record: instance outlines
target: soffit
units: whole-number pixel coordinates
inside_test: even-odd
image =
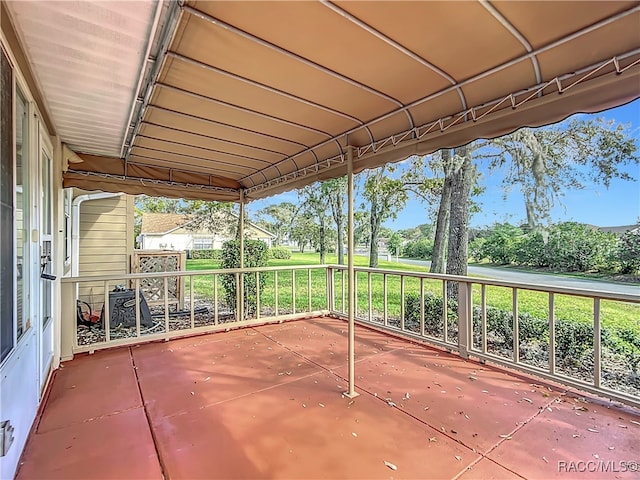
[[[107,1],[84,2],[46,1],[9,1],[7,5],[40,88],[44,94],[46,106],[55,124],[57,134],[75,151],[120,156],[123,142],[157,5],[154,1]]]

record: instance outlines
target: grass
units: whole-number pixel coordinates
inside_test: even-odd
[[[312,311],[327,308],[326,289],[326,275],[324,269],[310,270],[311,292],[310,297],[308,284],[309,272],[299,270],[295,275],[295,296],[291,271],[278,272],[278,308],[290,311],[297,311],[306,310],[311,302]],[[358,315],[367,316],[370,306],[372,315],[382,315],[386,304],[389,317],[399,317],[401,312],[401,281],[399,275],[387,275],[387,290],[386,303],[383,294],[384,275],[380,274],[370,274],[361,271],[357,276],[358,291],[357,306]],[[640,333],[640,305],[614,301],[601,301],[601,321],[603,326],[616,329],[626,328]],[[555,295],[555,318],[589,323],[593,323],[593,300],[569,295]],[[518,312],[547,319],[549,298],[547,293],[522,290],[518,290]],[[513,310],[512,288],[488,286],[486,290],[487,305],[509,311]],[[271,259],[268,266],[288,266],[319,265],[319,255],[315,253],[293,253],[290,260]],[[264,279],[261,291],[261,306],[275,308],[275,273],[270,272],[261,274]],[[337,271],[334,278],[335,292],[335,305],[337,310],[346,311],[346,273]],[[208,277],[195,277],[194,286],[195,296],[213,298],[213,278]],[[406,265],[380,260],[378,268],[411,272],[427,272],[427,268],[416,265]],[[187,260],[187,271],[218,269],[220,263],[212,260]],[[420,279],[404,276],[404,295],[420,294]],[[442,281],[425,279],[424,290],[442,296]],[[368,258],[364,256],[354,256],[354,265],[362,267],[368,266]],[[480,285],[473,285],[474,304],[480,305]],[[338,263],[335,255],[327,255],[326,263],[333,264]],[[187,292],[190,285],[187,278]],[[371,296],[368,288],[371,282]],[[222,289],[219,283],[220,299]]]

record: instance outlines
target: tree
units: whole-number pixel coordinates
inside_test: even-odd
[[[274,204],[260,210],[258,214],[263,221],[276,236],[275,241],[276,246],[281,244],[284,239],[290,236],[292,226],[299,212],[299,208],[289,202],[283,202],[278,204]]]
[[[182,206],[180,199],[176,199],[163,197],[154,197],[146,195],[137,195],[135,198],[135,208],[142,213],[181,213]]]
[[[363,210],[359,210],[354,212],[354,243],[357,245],[368,245],[369,243],[371,232],[369,220],[369,212]]]
[[[440,151],[442,163],[442,168],[444,175],[444,180],[442,185],[440,202],[437,215],[432,258],[430,268],[430,272],[435,273],[444,273],[445,263],[445,252],[447,249],[447,236],[449,228],[449,223],[451,207],[452,181],[453,182],[452,174],[456,168],[453,157],[450,149],[444,149]]]
[[[202,230],[234,236],[239,235],[239,215],[235,212],[236,208],[234,204],[229,202],[217,202],[198,200],[190,200],[184,202],[180,212],[187,214],[193,220],[185,227],[193,231]]]
[[[291,240],[295,241],[297,243],[301,253],[304,253],[305,247],[308,245],[313,245],[318,242],[319,232],[319,227],[314,221],[313,216],[308,212],[302,212],[295,217],[293,224],[291,227],[289,236]]]
[[[392,254],[395,253],[398,257],[401,252],[403,244],[403,238],[398,232],[394,232],[390,237],[387,243],[389,250]]]
[[[162,197],[154,197],[146,195],[136,195],[134,201],[134,242],[137,242],[137,239],[141,231],[142,215],[145,213],[180,213],[181,205],[181,200]]]
[[[318,228],[317,243],[317,248],[320,254],[320,264],[326,263],[326,258],[328,239],[327,224],[329,220],[327,213],[327,206],[326,198],[322,195],[322,190],[316,183],[305,187],[298,192],[302,202],[302,209],[317,221]]]
[[[388,165],[376,169],[370,172],[365,181],[363,196],[370,202],[370,242],[369,267],[374,268],[378,267],[378,243],[381,224],[385,221],[396,216],[399,211],[404,207],[408,198],[402,179],[395,179],[387,176],[387,172],[392,174],[396,168],[392,166]]]
[[[489,143],[493,148],[484,156],[492,158],[491,168],[506,168],[506,175],[503,183],[507,192],[515,186],[523,193],[528,227],[534,229],[548,221],[551,210],[567,190],[584,189],[588,181],[608,187],[612,179],[632,180],[632,176],[622,168],[627,165],[638,164],[640,160],[636,154],[637,148],[634,137],[626,126],[602,119],[575,118],[567,122],[537,129],[523,128],[511,134],[493,140]]]
[[[461,164],[453,173],[451,187],[451,202],[449,226],[447,261],[446,271],[448,274],[461,275],[467,275],[468,248],[469,205],[472,186],[476,179],[475,169],[471,160],[472,146],[466,145],[454,149],[454,159]]]
[[[621,272],[627,274],[640,274],[640,233],[633,233],[629,231],[621,236],[619,251],[619,259],[621,263]]]
[[[344,203],[344,199],[347,194],[347,177],[342,177],[325,181],[321,183],[321,196],[327,200],[330,208],[331,214],[336,226],[337,236],[337,248],[338,264],[344,264],[344,234],[345,226]]]

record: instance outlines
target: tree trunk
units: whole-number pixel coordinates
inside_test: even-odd
[[[321,219],[320,223],[319,232],[319,236],[320,264],[326,264],[326,235],[325,222]]]
[[[444,149],[441,151],[445,177],[437,217],[434,244],[430,269],[430,273],[444,273],[445,267],[445,254],[447,243],[447,234],[449,227],[450,211],[451,207],[452,171],[453,171],[451,153],[451,149]]]
[[[337,229],[337,248],[338,264],[344,264],[344,230],[343,207],[343,199],[342,195],[338,194],[336,200],[334,207],[334,218],[336,223]]]
[[[378,245],[380,226],[380,217],[377,210],[377,206],[376,202],[372,201],[371,205],[370,214],[370,226],[371,230],[370,239],[369,267],[372,268],[378,268]]]
[[[468,146],[455,148],[454,153],[462,160],[461,168],[456,169],[452,176],[451,205],[446,273],[456,275],[467,275],[468,250],[469,198],[472,184],[474,180],[474,170],[471,161],[470,150]],[[451,284],[447,294],[450,298],[457,298],[457,284]]]

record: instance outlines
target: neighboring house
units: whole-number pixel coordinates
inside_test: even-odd
[[[142,217],[141,233],[138,238],[140,248],[144,250],[156,249],[185,251],[192,250],[221,249],[224,242],[233,238],[228,232],[214,232],[204,229],[195,229],[189,228],[194,221],[192,216],[181,214],[155,213],[144,213]],[[272,233],[248,221],[245,225],[246,238],[264,241],[270,248],[276,236]],[[235,214],[233,222],[238,220]]]
[[[634,234],[640,234],[640,224],[635,224],[633,225],[616,226],[606,227],[597,227],[600,231],[608,233],[624,234],[628,232]]]

